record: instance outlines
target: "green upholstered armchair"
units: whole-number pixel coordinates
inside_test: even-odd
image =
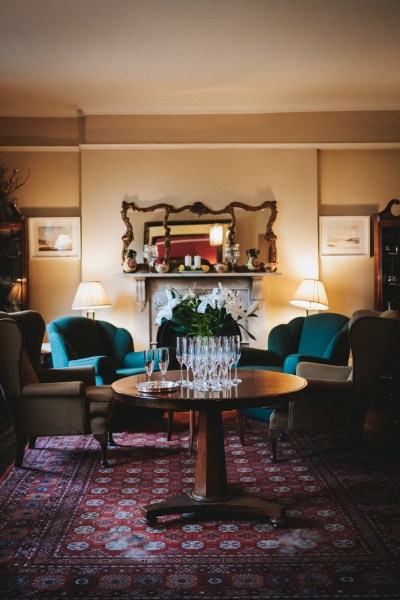
[[[36,437],[92,434],[101,445],[102,466],[107,467],[106,451],[108,442],[108,425],[112,410],[112,391],[110,386],[95,386],[94,367],[86,366],[78,368],[56,369],[40,369],[40,351],[45,329],[44,320],[38,312],[29,310],[10,314],[0,313],[0,387],[14,424],[17,442],[15,466],[21,467],[27,442],[30,448],[34,448]]]
[[[110,384],[117,379],[136,374],[145,372],[143,357],[143,352],[134,352],[134,346],[131,334],[125,328],[118,328],[108,322],[78,316],[61,318],[52,322],[47,325],[47,331],[51,349],[53,366],[57,368],[83,366],[93,366],[95,370],[96,385]]]
[[[319,313],[304,317],[297,317],[286,324],[282,324],[271,329],[268,339],[268,350],[243,347],[240,362],[240,368],[269,370],[295,374],[297,366],[300,362],[306,361],[325,364],[340,365],[344,366],[348,364],[350,346],[349,342],[348,317],[337,313]],[[271,411],[266,409],[252,409],[244,411],[247,415],[265,420],[269,419]]]

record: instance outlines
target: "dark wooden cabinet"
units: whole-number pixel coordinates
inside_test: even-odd
[[[375,310],[381,311],[392,310],[400,311],[400,215],[393,214],[393,206],[400,206],[400,200],[392,199],[384,210],[373,215],[374,233],[374,272]],[[367,416],[367,425],[377,434],[385,439],[389,443],[400,447],[400,324],[399,331],[392,343],[385,364],[384,372]]]
[[[15,207],[9,204],[6,211],[0,212],[0,310],[7,312],[13,312],[27,309],[29,305],[28,298],[28,245],[27,222],[24,216],[20,214]]]
[[[389,309],[400,310],[400,215],[394,215],[392,211],[393,206],[400,204],[400,200],[394,199],[388,203],[386,208],[382,211],[373,215],[374,229],[374,262],[375,310],[383,311]]]

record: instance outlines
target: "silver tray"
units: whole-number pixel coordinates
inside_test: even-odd
[[[176,391],[180,385],[176,382],[172,381],[164,381],[166,382],[158,381],[151,381],[147,382],[138,383],[137,386],[138,390],[143,393],[163,393],[167,392],[167,393]]]

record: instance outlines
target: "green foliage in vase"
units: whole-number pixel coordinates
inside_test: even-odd
[[[157,325],[170,320],[175,331],[194,336],[214,336],[223,335],[224,330],[234,323],[246,331],[251,338],[255,339],[253,335],[248,332],[240,321],[252,317],[257,317],[255,313],[261,304],[256,301],[246,312],[243,308],[239,293],[224,287],[219,283],[212,291],[197,295],[193,289],[189,289],[185,294],[171,287],[166,289],[167,303],[157,307],[158,311],[156,321]]]

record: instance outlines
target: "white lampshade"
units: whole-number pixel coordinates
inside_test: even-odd
[[[79,285],[72,304],[72,309],[77,310],[86,310],[88,317],[94,318],[94,309],[99,308],[110,307],[111,305],[110,301],[100,281],[90,281],[88,282],[81,282]]]
[[[223,233],[224,235],[223,225],[219,224],[214,224],[210,226],[209,238],[211,246],[215,246],[222,245],[223,241]]]
[[[22,283],[21,279],[18,279],[13,282],[7,295],[7,299],[12,306],[14,310],[21,305],[22,297]]]
[[[316,279],[304,279],[296,291],[290,303],[296,306],[306,309],[308,314],[308,310],[327,310],[329,307],[326,292],[323,283]]]

